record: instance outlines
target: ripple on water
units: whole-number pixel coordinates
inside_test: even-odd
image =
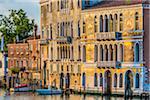
[[[2,92],[4,93],[0,93],[4,95],[0,95],[0,100],[124,100],[124,98],[122,97],[110,97],[106,96],[104,97],[96,95],[85,95],[87,96],[81,95],[69,95],[71,96],[63,95],[64,96],[58,95],[54,95],[50,96],[50,95],[45,96],[41,95],[38,95],[34,93],[22,93],[24,92],[20,93],[14,93],[10,95],[4,96],[5,92]],[[139,99],[135,98],[137,99],[131,99],[134,100],[141,100]]]

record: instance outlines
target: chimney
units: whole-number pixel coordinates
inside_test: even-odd
[[[37,27],[38,27],[35,23],[34,28],[34,39],[36,39],[37,33]]]

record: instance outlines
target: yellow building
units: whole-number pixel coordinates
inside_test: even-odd
[[[140,1],[134,1],[128,2],[122,1],[118,2],[114,1],[101,1],[94,5],[89,4],[93,1],[87,2],[88,0],[70,0],[41,0],[41,28],[42,32],[41,37],[41,60],[42,72],[41,76],[43,80],[43,84],[57,87],[63,89],[75,89],[83,91],[96,91],[100,93],[119,93],[123,94],[127,91],[126,93],[131,90],[135,93],[140,93],[144,91],[145,87],[148,82],[146,82],[147,78],[146,72],[149,66],[148,63],[144,50],[145,42],[149,40],[149,38],[143,38],[144,34],[148,34],[148,30],[147,25],[149,24],[144,21],[148,17],[147,13],[149,10],[149,3]],[[146,63],[145,65],[144,60]]]
[[[46,81],[45,81],[47,85],[55,86],[58,88],[72,88],[79,87],[81,82],[80,81],[81,70],[80,65],[81,65],[80,61],[81,61],[79,57],[78,56],[78,49],[80,33],[77,28],[78,25],[80,25],[81,11],[81,1],[79,0],[74,0],[70,1],[70,0],[67,1],[63,0],[64,1],[58,0],[41,0],[40,5],[41,3],[41,28],[42,32],[41,37],[41,65],[43,69],[42,74],[41,74],[43,78],[43,85],[44,83],[44,78],[46,78]],[[44,60],[46,65],[46,69],[44,72]],[[79,30],[80,31],[80,27]]]

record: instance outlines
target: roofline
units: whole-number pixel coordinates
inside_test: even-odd
[[[131,5],[127,5],[115,6],[109,7],[95,8],[90,8],[82,10],[81,13],[91,12],[96,11],[103,10],[106,9],[104,10],[117,9],[121,9],[125,8],[129,7],[127,8],[140,7],[144,7],[142,5],[144,4],[133,4]]]

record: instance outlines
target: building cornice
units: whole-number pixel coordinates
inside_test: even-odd
[[[142,9],[142,4],[137,4],[135,5],[129,5],[117,6],[113,7],[115,6],[111,7],[106,7],[100,8],[88,9],[82,10],[81,14],[82,13],[83,14],[89,12],[103,11],[107,10],[105,11],[109,10],[122,9],[127,9],[132,8],[141,7]]]

